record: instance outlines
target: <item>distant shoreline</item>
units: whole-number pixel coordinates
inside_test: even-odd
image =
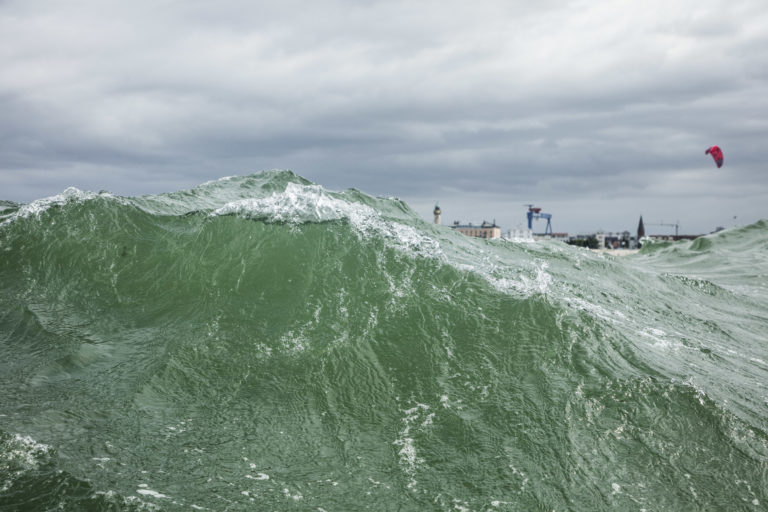
[[[617,256],[625,256],[639,253],[639,249],[607,249],[603,248],[601,249],[590,249],[591,251],[599,253],[609,254]]]

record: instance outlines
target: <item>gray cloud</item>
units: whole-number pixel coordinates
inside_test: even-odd
[[[24,202],[73,186],[128,195],[177,190],[222,176],[286,167],[331,189],[354,187],[372,194],[400,196],[427,218],[438,199],[447,217],[476,222],[494,218],[505,227],[514,227],[524,216],[523,203],[536,202],[552,212],[556,231],[634,229],[638,217],[677,219],[692,232],[708,231],[737,217],[747,223],[766,216],[764,203],[768,193],[764,144],[768,130],[768,18],[760,1],[651,2],[637,6],[612,2],[480,2],[329,1],[317,2],[120,2],[84,1],[0,2],[0,197]],[[726,166],[718,171],[702,153],[715,142],[726,151]]]

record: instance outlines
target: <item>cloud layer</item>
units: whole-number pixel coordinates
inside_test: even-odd
[[[73,186],[130,195],[176,190],[222,176],[286,167],[330,189],[355,187],[371,194],[401,196],[426,217],[438,200],[446,218],[478,222],[495,218],[505,229],[524,222],[524,203],[533,202],[552,212],[555,231],[633,230],[641,213],[647,222],[679,220],[683,232],[705,232],[733,221],[750,222],[766,216],[768,113],[768,12],[760,1],[608,2],[451,2],[345,1],[299,2],[202,1],[120,2],[102,1],[0,1],[0,197],[25,202]],[[725,149],[726,165],[718,171],[703,152],[715,142]]]

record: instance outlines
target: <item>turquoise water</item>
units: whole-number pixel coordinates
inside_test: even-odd
[[[28,204],[0,203],[0,510],[252,510],[375,511],[762,510],[768,507],[768,229],[765,221],[687,242],[647,245],[636,255],[619,258],[551,242],[475,240],[425,221],[398,199],[371,197],[355,190],[332,192],[285,171],[216,180],[188,191],[132,198],[73,190]]]

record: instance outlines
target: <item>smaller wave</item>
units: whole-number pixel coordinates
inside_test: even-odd
[[[82,203],[102,198],[113,200],[120,202],[127,201],[106,191],[96,192],[84,191],[74,187],[69,187],[59,194],[52,196],[36,200],[18,207],[16,209],[8,208],[8,210],[14,210],[0,225],[0,227],[11,223],[19,219],[24,219],[32,217],[40,218],[40,215],[52,208],[56,207],[60,207],[71,204]],[[0,218],[2,218],[3,210],[0,210]]]
[[[740,252],[751,249],[768,249],[768,220],[760,220],[748,225],[731,228],[701,236],[693,240],[665,241],[644,238],[640,253],[645,255],[661,253],[665,254],[674,253],[679,256],[689,254],[691,255],[717,251]]]

